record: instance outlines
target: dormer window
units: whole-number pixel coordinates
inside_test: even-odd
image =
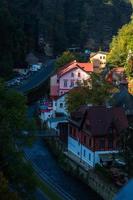
[[[79,71],[78,76],[79,78],[81,75]]]

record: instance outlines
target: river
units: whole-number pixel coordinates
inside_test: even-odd
[[[54,185],[58,187],[60,189],[65,193],[70,195],[71,196],[76,200],[102,200],[102,198],[98,195],[90,188],[86,185],[75,178],[71,176],[64,172],[62,168],[61,169],[58,163],[49,150],[42,139],[37,139],[35,143],[34,143],[32,147],[25,147],[24,150],[25,152],[28,156],[31,161],[36,165],[39,170],[39,172],[42,176],[45,175],[52,181]]]

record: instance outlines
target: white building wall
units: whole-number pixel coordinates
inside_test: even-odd
[[[67,94],[62,96],[56,100],[53,100],[53,108],[54,114],[55,112],[58,113],[62,113],[66,115],[68,114],[66,106],[66,100]]]
[[[98,151],[94,152],[90,150],[86,147],[83,145],[82,145],[76,140],[69,136],[68,139],[68,151],[72,152],[75,155],[90,166],[93,167],[94,167],[96,163],[100,163],[100,159],[99,155],[101,154],[105,154],[118,153],[118,151]]]
[[[76,140],[69,136],[68,139],[68,151],[72,152],[74,154],[83,161],[87,163],[89,166],[93,167],[94,165],[94,152],[93,152],[87,148],[83,145],[82,145]]]
[[[52,110],[49,112],[41,112],[39,116],[39,118],[43,121],[41,122],[47,121],[50,117],[51,119],[52,114],[53,116],[53,111]]]
[[[59,122],[51,122],[49,120],[47,124],[49,129],[56,129],[57,126]]]
[[[92,62],[96,60],[99,60],[101,62],[99,63],[103,63],[99,65],[101,66],[99,67],[104,68],[106,64],[106,54],[102,53],[97,53],[96,55],[91,58],[90,59],[91,63]]]
[[[62,89],[64,90],[68,90],[69,88],[69,90],[76,86],[77,86],[77,81],[82,81],[87,79],[90,78],[90,75],[82,70],[83,69],[77,68],[76,68],[72,70],[62,76],[61,77],[59,82],[59,86],[60,90]],[[64,87],[64,80],[67,80],[67,87]],[[71,81],[74,81],[74,85],[72,88],[71,85]],[[80,77],[78,77],[78,73],[80,73]],[[74,77],[72,77],[72,72],[74,75]]]

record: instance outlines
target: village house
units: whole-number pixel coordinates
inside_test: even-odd
[[[41,121],[41,125],[42,124],[50,118],[52,117],[53,113],[53,105],[52,101],[43,99],[44,100],[39,101],[38,104],[38,114]]]
[[[66,101],[67,93],[66,93],[62,95],[57,98],[58,99],[53,99],[53,113],[55,117],[57,113],[59,113],[63,115],[68,115],[68,112],[66,106]]]
[[[92,53],[90,55],[90,62],[93,63],[94,68],[94,72],[95,70],[96,72],[100,69],[101,69],[105,68],[106,64],[106,57],[107,53],[106,52],[98,51],[100,52]]]
[[[114,68],[107,73],[105,79],[110,83],[114,85],[118,85],[117,86],[121,84],[127,84],[127,79],[125,74],[125,70],[124,67],[116,67]]]
[[[57,73],[52,76],[50,80],[50,95],[52,99],[55,99],[71,90],[73,88],[78,86],[78,83],[83,83],[84,80],[86,80],[90,79],[90,75],[93,71],[93,64],[91,63],[80,63],[75,60],[75,61],[72,62],[67,64],[63,67],[58,70]]]
[[[119,137],[122,131],[126,129],[128,126],[128,122],[125,114],[122,108],[114,107],[116,108],[109,108],[101,106],[94,106],[90,107],[86,106],[81,106],[78,110],[72,113],[71,116],[69,120],[68,131],[68,153],[76,158],[81,162],[89,166],[90,167],[94,167],[97,163],[102,164],[106,164],[112,160],[113,158],[112,154],[114,154],[118,153],[119,149],[118,145],[119,143]]]

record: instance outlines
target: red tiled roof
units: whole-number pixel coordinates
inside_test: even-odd
[[[111,83],[112,83],[113,79],[113,75],[114,73],[117,74],[124,74],[125,70],[124,67],[116,67],[111,70],[109,72],[106,76],[106,80]],[[123,77],[122,81],[121,79],[121,83],[122,83],[126,84],[127,82],[127,81],[126,77]]]
[[[67,64],[61,68],[57,71],[58,76],[61,76],[70,71],[76,68],[79,68],[83,70],[88,73],[89,72],[93,72],[93,64],[91,63],[83,63],[77,62],[75,59],[74,61]]]
[[[93,72],[93,64],[91,63],[77,63],[80,68],[87,72]]]

